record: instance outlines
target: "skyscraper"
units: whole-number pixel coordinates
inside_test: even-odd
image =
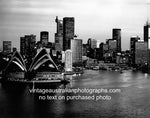
[[[3,52],[6,53],[6,54],[11,52],[11,41],[3,41]]]
[[[148,49],[150,49],[150,24],[147,20],[145,27],[144,25],[144,42],[147,42],[148,46]]]
[[[116,52],[117,46],[117,41],[112,39],[108,39],[107,42],[109,51],[112,52]]]
[[[147,42],[143,42],[139,41],[135,43],[135,63],[138,65],[144,65],[148,63],[147,52],[148,54],[147,49]]]
[[[117,41],[117,51],[120,52],[121,52],[121,29],[115,29],[117,28],[113,29],[112,34],[112,39]]]
[[[89,38],[87,44],[88,42],[89,47],[93,49],[96,48],[97,48],[97,40]]]
[[[64,51],[71,48],[71,39],[75,38],[74,37],[74,17],[66,17],[64,18],[63,19],[63,49]]]
[[[135,62],[135,46],[136,42],[137,42],[141,39],[137,36],[132,36],[130,40],[130,44],[131,56],[131,64],[133,64],[134,66]]]
[[[55,49],[58,51],[62,51],[63,49],[63,21],[58,19],[58,17],[56,17],[55,21],[57,25],[57,29],[55,35]]]
[[[71,40],[71,44],[72,58],[72,62],[75,63],[82,62],[82,39],[73,39]]]
[[[45,31],[41,31],[43,32],[40,32],[40,40],[42,43],[42,44],[44,47],[47,46],[49,38],[49,32]]]
[[[24,56],[28,58],[32,58],[31,59],[35,56],[36,50],[35,51],[36,40],[36,36],[34,35],[25,35],[24,37],[20,37],[20,53]]]

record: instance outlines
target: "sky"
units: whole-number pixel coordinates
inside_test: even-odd
[[[12,42],[12,47],[17,47],[18,50],[20,50],[20,37],[29,34],[35,34],[38,42],[40,35],[40,31],[49,31],[49,41],[54,43],[54,34],[56,31],[56,26],[55,19],[57,15],[61,20],[64,17],[75,17],[75,33],[78,37],[78,38],[82,39],[85,44],[89,38],[93,38],[101,42],[105,42],[106,39],[112,38],[112,28],[121,28],[122,44],[122,49],[125,50],[130,48],[129,44],[131,36],[139,35],[142,40],[143,38],[143,27],[147,20],[150,19],[150,0],[0,0],[0,50],[2,50],[2,41],[7,40]]]

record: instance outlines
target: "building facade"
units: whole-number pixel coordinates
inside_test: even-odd
[[[117,41],[117,51],[120,52],[121,52],[121,29],[113,29],[112,34],[112,39]]]
[[[130,43],[131,57],[131,64],[134,65],[135,63],[135,43],[139,41],[140,39],[140,37],[136,36],[132,36],[130,39]]]
[[[57,30],[56,28],[55,38],[55,49],[58,51],[63,51],[63,21],[58,19],[58,17],[57,16],[55,20],[56,24],[57,28],[56,26]]]
[[[3,52],[7,54],[11,52],[11,48],[12,42],[10,41],[3,41]]]
[[[147,54],[148,56],[147,51],[147,42],[139,41],[140,42],[136,42],[135,45],[135,64],[138,65],[143,65],[148,63],[148,61]]]
[[[72,51],[70,50],[66,50],[65,53],[65,71],[72,71]]]
[[[71,40],[71,44],[72,58],[72,62],[75,63],[82,62],[82,39],[73,39]]]
[[[74,22],[74,17],[67,17],[63,18],[63,49],[64,51],[71,48],[71,39],[75,38],[74,37],[74,26],[75,22],[74,24],[75,20]]]
[[[117,41],[112,39],[108,39],[108,50],[111,52],[116,52],[117,48]]]
[[[87,44],[88,44],[90,48],[93,48],[91,49],[97,48],[97,40],[89,38]]]
[[[40,40],[44,48],[45,47],[46,47],[48,43],[49,39],[49,32],[47,31],[44,31],[40,32]]]
[[[148,49],[150,49],[150,23],[147,21],[146,25],[144,27],[144,42],[147,42],[148,46]]]
[[[36,36],[34,35],[25,35],[24,37],[20,37],[20,52],[22,56],[30,59],[31,57],[31,59],[35,56],[36,52],[35,45],[36,47]]]

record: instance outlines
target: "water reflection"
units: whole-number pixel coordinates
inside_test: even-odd
[[[136,117],[143,118],[149,118],[150,112],[150,100],[149,102],[150,94],[149,95],[150,87],[150,75],[137,72],[131,72],[127,71],[122,73],[115,72],[101,71],[96,71],[88,70],[82,75],[77,77],[73,77],[70,83],[66,85],[61,84],[56,86],[39,86],[44,89],[68,88],[106,88],[108,89],[113,88],[117,88],[121,89],[121,93],[109,93],[112,99],[109,101],[105,101],[101,100],[97,101],[91,100],[68,100],[70,101],[64,100],[39,100],[39,96],[42,94],[29,93],[29,89],[32,89],[32,86],[22,86],[4,85],[0,84],[0,117],[5,118],[48,118],[46,117],[57,118],[59,117],[64,118],[77,118],[75,117],[82,118],[84,117],[89,118],[94,117],[101,118],[99,117],[106,118],[110,117],[113,118],[138,118]],[[62,96],[73,96],[78,94],[72,93],[51,93],[49,94],[45,94],[43,95],[55,96],[53,95]],[[88,93],[84,93],[84,95],[89,95]]]

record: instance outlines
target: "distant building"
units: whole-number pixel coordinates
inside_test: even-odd
[[[139,41],[140,39],[140,37],[136,36],[132,36],[130,39],[130,43],[131,57],[131,64],[134,65],[135,63],[135,43]]]
[[[20,50],[21,56],[22,54],[24,58],[25,57],[29,58],[29,60],[33,58],[34,57],[36,53],[36,48],[35,50],[36,44],[36,36],[34,35],[25,35],[24,37],[20,37]]]
[[[17,51],[17,48],[15,47],[13,47],[12,51],[13,49],[13,52]]]
[[[43,32],[40,32],[40,41],[41,41],[43,46],[46,47],[48,43],[49,39],[49,32],[45,31],[41,31]]]
[[[82,56],[87,56],[87,52],[88,48],[87,44],[83,44],[82,47]]]
[[[43,48],[42,43],[41,41],[37,41],[36,46],[37,49],[39,49]]]
[[[74,17],[66,17],[64,18],[63,19],[63,49],[64,51],[71,48],[71,44],[69,43],[71,43],[71,39],[75,38],[74,37],[74,26],[75,22],[74,24],[75,20],[74,22]]]
[[[147,42],[139,41],[140,42],[136,42],[135,45],[135,64],[139,65],[146,64],[148,63],[147,52]]]
[[[99,46],[100,50],[100,60],[103,60],[104,59],[103,54],[103,47],[104,43],[102,41],[102,44],[101,42]]]
[[[12,42],[10,41],[3,41],[3,52],[7,54],[11,52],[11,48]]]
[[[100,60],[101,60],[101,53],[100,48],[95,48],[95,52],[94,50],[95,54],[94,52],[95,59]]]
[[[25,56],[26,52],[26,48],[28,44],[28,41],[24,39],[26,38],[24,37],[20,37],[20,54],[24,56]]]
[[[111,52],[110,54],[108,44],[103,44],[103,57],[105,62],[111,61],[110,60],[111,56]]]
[[[117,41],[117,51],[120,52],[121,52],[121,29],[113,29],[112,34],[112,39]]]
[[[65,71],[72,71],[72,51],[70,50],[66,50],[65,53]]]
[[[62,51],[62,61],[61,59],[62,63],[65,63],[65,53],[66,52]]]
[[[107,53],[109,49],[108,46],[108,44],[103,44],[103,54]]]
[[[148,23],[148,20],[146,24],[144,27],[144,42],[147,42],[148,46],[148,49],[150,49],[150,23]]]
[[[112,39],[108,39],[108,50],[111,52],[116,52],[117,48],[117,41]]]
[[[71,40],[71,44],[72,58],[72,62],[75,63],[82,62],[82,39],[73,39]]]
[[[63,35],[59,34],[56,34],[55,32],[55,49],[58,51],[63,51]]]
[[[57,15],[55,21],[57,25],[56,33],[61,34],[63,34],[63,20],[59,20],[58,17]]]
[[[88,44],[90,48],[93,48],[91,49],[97,48],[97,40],[89,38],[87,44]]]
[[[122,62],[122,58],[121,53],[117,53],[116,58],[116,64],[121,64]]]
[[[57,28],[56,32],[57,31],[55,34],[55,48],[56,50],[61,52],[62,50],[63,52],[63,21],[58,19],[58,17],[56,17],[55,21],[57,25],[56,29]]]

